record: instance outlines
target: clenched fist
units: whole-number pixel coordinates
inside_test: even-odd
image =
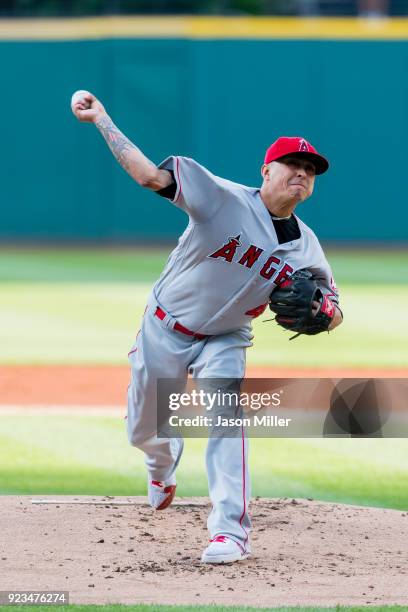
[[[79,121],[93,123],[97,121],[97,119],[106,114],[105,108],[97,98],[91,93],[85,90],[78,90],[73,95],[71,101],[71,108],[73,113]]]

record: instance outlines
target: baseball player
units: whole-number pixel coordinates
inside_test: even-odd
[[[334,329],[343,319],[331,270],[315,234],[294,213],[295,207],[312,195],[316,176],[328,170],[328,163],[305,138],[281,137],[268,148],[261,170],[263,180],[260,188],[250,188],[216,176],[191,158],[170,156],[157,167],[114,124],[99,100],[89,92],[81,90],[72,96],[72,111],[79,121],[93,123],[101,133],[118,162],[138,184],[167,199],[188,214],[188,224],[150,295],[139,333],[129,354],[131,377],[128,395],[128,435],[130,443],[143,451],[148,474],[148,500],[157,511],[167,508],[174,498],[176,487],[176,471],[183,449],[183,440],[176,438],[157,438],[155,417],[158,378],[187,379],[188,374],[201,379],[226,378],[240,380],[244,377],[246,349],[251,346],[251,320],[264,311],[274,290],[289,286],[297,270],[308,269],[318,281],[322,297],[313,300],[312,318],[320,323],[318,331]],[[208,519],[210,542],[200,559],[205,563],[226,563],[246,559],[250,553],[249,535],[251,526],[248,510],[250,487],[248,467],[248,442],[242,430],[242,435],[234,437],[210,437],[207,444],[206,463],[212,509]],[[292,330],[294,318],[277,316],[278,323]]]

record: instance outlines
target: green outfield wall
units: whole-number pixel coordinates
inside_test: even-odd
[[[2,200],[0,240],[116,240],[163,240],[175,238],[185,227],[186,216],[161,198],[141,189],[119,168],[94,126],[77,123],[68,106],[74,89],[87,88],[101,98],[114,121],[156,163],[171,153],[193,157],[216,174],[253,186],[260,184],[260,168],[265,148],[280,135],[304,135],[331,160],[331,171],[317,180],[314,198],[297,209],[323,240],[401,241],[408,240],[407,163],[408,121],[408,21],[402,19],[364,28],[351,20],[324,20],[307,28],[297,20],[273,20],[189,19],[189,30],[184,20],[137,20],[129,21],[90,20],[48,23],[1,22],[0,35],[2,146],[1,152]]]

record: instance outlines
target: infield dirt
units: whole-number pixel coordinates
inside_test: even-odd
[[[83,406],[106,405],[112,406],[125,404],[130,371],[128,366],[37,365],[1,365],[0,370],[0,405],[71,405]],[[249,366],[246,372],[246,377],[261,378],[363,378],[377,377],[408,378],[408,368],[317,368],[259,367]]]
[[[1,589],[6,590],[69,590],[71,603],[131,603],[247,605],[262,607],[284,605],[336,605],[396,604],[408,605],[408,578],[406,544],[408,537],[408,513],[386,509],[378,509],[325,503],[309,500],[255,499],[250,506],[254,523],[252,558],[240,563],[221,566],[201,565],[199,558],[208,537],[205,523],[210,507],[206,497],[178,501],[166,511],[159,513],[146,506],[144,498],[78,498],[58,497],[53,504],[33,504],[30,497],[2,496],[0,517],[1,546],[0,563]],[[125,501],[131,505],[119,505]]]

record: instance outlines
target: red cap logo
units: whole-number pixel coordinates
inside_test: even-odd
[[[309,150],[309,146],[306,140],[302,139],[300,139],[299,144],[299,151],[303,151],[308,152]]]

